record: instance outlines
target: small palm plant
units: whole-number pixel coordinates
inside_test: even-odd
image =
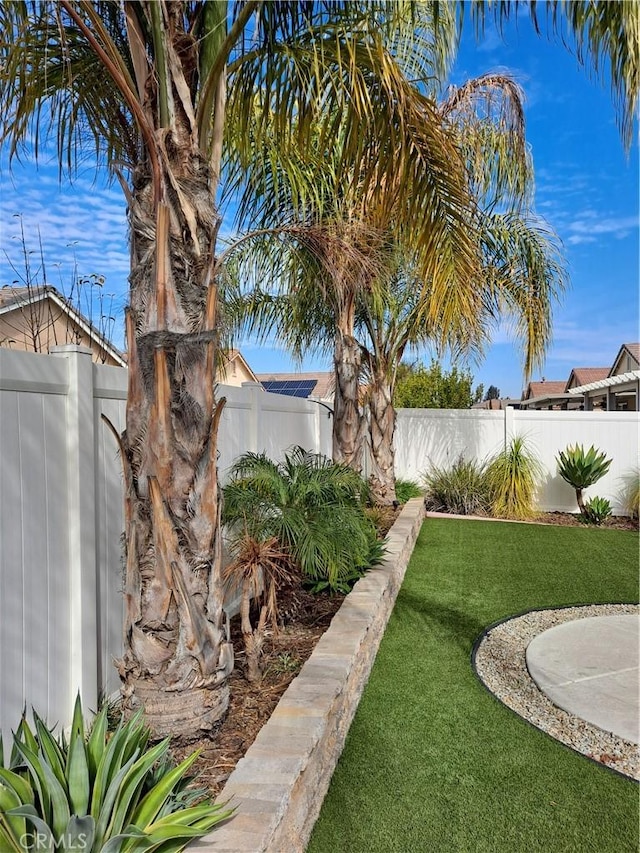
[[[223,578],[232,589],[239,589],[241,596],[240,607],[241,627],[246,659],[246,677],[249,682],[259,682],[263,676],[260,662],[266,628],[269,623],[274,633],[278,630],[277,590],[280,582],[290,580],[291,575],[289,555],[280,545],[276,537],[260,529],[260,520],[244,518],[239,534],[231,541],[231,549],[235,559],[223,571]],[[251,620],[251,600],[259,602],[258,620],[254,626]]]
[[[231,479],[224,489],[223,523],[230,527],[232,535],[241,532],[251,518],[249,533],[255,533],[258,526],[263,543],[271,536],[305,580],[313,582],[325,582],[333,591],[346,581],[360,575],[381,558],[380,544],[376,541],[375,528],[364,512],[369,493],[368,486],[359,475],[347,466],[335,464],[320,454],[310,453],[297,446],[287,455],[282,463],[276,463],[263,454],[248,453],[239,458],[231,470]]]
[[[585,452],[583,445],[567,446],[564,451],[560,451],[557,458],[558,466],[558,471],[561,477],[575,489],[577,501],[581,514],[585,516],[585,505],[583,497],[583,490],[599,481],[609,470],[612,460],[592,446]]]
[[[114,732],[108,732],[106,703],[96,717],[90,732],[85,734],[81,702],[77,698],[69,739],[55,736],[34,712],[35,732],[24,717],[15,733],[9,765],[5,766],[0,738],[0,850],[10,853],[26,853],[33,850],[82,851],[86,853],[140,853],[144,850],[161,850],[165,853],[179,853],[192,839],[201,837],[232,813],[206,798],[204,790],[190,790],[187,773],[197,757],[197,751],[177,766],[167,758],[169,739],[149,748],[149,731],[141,722],[141,711],[126,722],[122,717]]]
[[[489,462],[486,472],[486,476],[491,495],[491,510],[493,515],[499,518],[512,518],[524,520],[535,515],[535,497],[538,483],[542,473],[541,466],[535,454],[522,436],[514,436],[509,445]]]

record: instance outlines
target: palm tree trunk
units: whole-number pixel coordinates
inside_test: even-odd
[[[135,190],[129,202],[131,241],[131,303],[127,316],[129,380],[125,431],[121,438],[125,472],[126,559],[125,582],[126,607],[124,656],[118,663],[126,703],[132,707],[144,705],[147,722],[158,736],[179,732],[188,736],[212,727],[228,709],[228,676],[233,667],[233,652],[224,623],[221,571],[220,502],[217,467],[217,433],[225,400],[214,400],[217,297],[213,273],[215,241],[219,225],[209,168],[197,149],[181,145],[174,136],[173,156],[167,155],[164,201],[154,199],[150,180],[134,175]]]
[[[396,420],[396,413],[392,403],[392,387],[383,375],[374,375],[371,382],[369,399],[371,451],[372,457],[372,472],[370,476],[370,482],[373,496],[376,502],[383,505],[391,505],[396,501],[394,464],[395,456],[393,444]]]
[[[358,400],[361,357],[360,347],[352,333],[337,327],[334,352],[334,368],[335,382],[333,432],[333,461],[345,464],[360,472],[362,464],[362,417]]]

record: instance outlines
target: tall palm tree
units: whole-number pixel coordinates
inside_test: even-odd
[[[444,121],[450,122],[457,132],[478,207],[477,232],[483,267],[472,283],[479,298],[479,311],[474,319],[460,313],[451,319],[439,316],[428,285],[416,278],[416,270],[401,247],[397,266],[391,267],[382,298],[361,300],[360,315],[361,344],[368,381],[367,397],[372,468],[372,492],[381,504],[395,501],[393,437],[396,417],[392,401],[397,368],[407,347],[431,342],[441,347],[445,343],[458,354],[481,353],[483,341],[494,322],[503,317],[514,320],[516,337],[524,347],[523,371],[526,378],[543,359],[550,340],[552,309],[564,286],[564,269],[555,236],[532,212],[532,169],[525,143],[522,92],[509,76],[489,74],[468,81],[460,87],[451,87],[439,109]],[[506,122],[499,98],[507,93],[511,119]]]
[[[366,427],[359,396],[363,349],[356,332],[358,303],[379,304],[399,247],[411,256],[415,271],[412,282],[413,313],[429,332],[429,337],[444,344],[458,325],[464,325],[469,336],[482,335],[483,294],[479,286],[483,256],[481,235],[486,226],[487,210],[499,203],[526,204],[532,170],[525,139],[521,90],[508,75],[486,75],[452,91],[442,105],[432,100],[433,121],[455,140],[455,160],[473,202],[466,207],[462,231],[467,245],[471,242],[473,264],[457,264],[456,242],[461,232],[456,221],[442,239],[425,244],[424,235],[445,212],[445,206],[435,193],[425,196],[423,186],[416,181],[406,184],[395,177],[375,187],[375,196],[365,174],[346,168],[347,182],[339,181],[348,163],[339,134],[331,149],[309,156],[307,151],[299,152],[299,169],[314,186],[317,195],[296,211],[298,199],[275,150],[271,149],[251,167],[240,211],[258,212],[264,222],[284,216],[312,219],[314,229],[331,231],[339,226],[356,252],[343,253],[323,270],[294,268],[297,278],[278,277],[279,290],[293,297],[275,301],[253,295],[245,317],[258,313],[257,327],[270,330],[275,323],[285,343],[297,355],[315,344],[333,353],[335,382],[333,429],[333,457],[359,470]],[[408,202],[417,192],[424,201],[419,218]],[[279,195],[277,204],[267,202]]]
[[[483,235],[484,271],[477,283],[483,302],[479,325],[471,327],[461,318],[449,331],[448,349],[458,357],[480,357],[483,343],[497,322],[511,321],[515,339],[522,345],[524,374],[528,375],[542,360],[550,339],[552,309],[563,288],[564,270],[555,237],[542,222],[513,214],[494,214],[487,218]],[[372,493],[378,503],[389,504],[395,500],[394,439],[396,414],[393,402],[398,369],[403,357],[409,349],[436,343],[441,339],[441,328],[434,328],[427,311],[428,298],[417,298],[423,287],[408,259],[399,252],[397,264],[377,299],[361,299],[358,307],[356,335],[361,347],[366,389],[371,467],[370,478]]]
[[[469,199],[447,136],[432,119],[434,107],[408,81],[388,46],[414,27],[415,3],[370,0],[299,2],[188,0],[43,0],[0,3],[0,142],[13,157],[32,142],[37,153],[48,136],[55,138],[61,167],[71,172],[86,154],[94,155],[121,183],[127,200],[131,250],[130,303],[126,318],[129,371],[126,428],[119,440],[125,475],[126,602],[125,653],[119,664],[126,698],[145,703],[148,719],[160,732],[211,727],[228,704],[227,677],[232,667],[232,652],[223,622],[217,469],[217,430],[225,401],[215,399],[213,385],[218,344],[219,215],[215,199],[227,151],[234,150],[245,166],[267,136],[276,139],[282,152],[311,143],[313,133],[326,140],[336,134],[335,116],[339,114],[349,163],[359,175],[373,150],[376,164],[366,173],[372,191],[400,175],[405,183],[422,179],[424,156],[430,152],[434,164],[430,179],[445,200],[449,222],[461,222]],[[619,27],[610,32],[590,16],[588,50],[597,57],[609,56],[614,64],[614,85],[628,103],[630,42],[623,31],[627,18],[619,14]],[[435,222],[423,238],[423,249],[443,241],[444,222]],[[460,237],[457,267],[474,265],[473,249]],[[421,42],[400,39],[403,63]],[[406,202],[419,213],[423,201],[417,193]],[[441,27],[442,3],[431,5]],[[616,16],[601,3],[602,17],[610,21]],[[441,139],[441,148],[428,132],[431,123]],[[572,26],[581,31],[582,21],[574,15]]]
[[[460,222],[468,199],[460,174],[448,167],[455,150],[437,124],[431,132],[432,105],[409,82],[387,46],[414,30],[411,10],[405,2],[213,2],[162,0],[118,3],[107,0],[43,0],[37,3],[5,2],[0,5],[0,142],[13,158],[32,142],[37,153],[48,138],[55,137],[61,168],[71,172],[90,153],[120,181],[127,200],[131,250],[130,298],[126,318],[129,376],[125,432],[119,437],[126,489],[125,653],[118,665],[127,701],[144,704],[149,723],[160,733],[208,728],[226,711],[233,655],[223,617],[217,439],[224,402],[214,396],[215,364],[219,348],[218,283],[224,254],[218,250],[219,215],[215,200],[225,160],[231,151],[246,167],[266,137],[275,140],[285,165],[290,145],[304,146],[314,133],[330,139],[339,114],[351,165],[362,171],[372,149],[376,150],[375,167],[368,173],[374,199],[376,186],[398,173],[443,196],[447,217]],[[436,222],[423,243],[438,242],[446,229]],[[409,203],[417,212],[422,202],[416,195]],[[399,134],[389,145],[389,127]]]

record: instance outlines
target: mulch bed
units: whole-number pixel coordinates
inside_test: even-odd
[[[181,760],[198,748],[201,752],[194,768],[200,785],[208,788],[214,797],[219,794],[232,771],[254,741],[263,725],[267,722],[282,695],[310,655],[342,603],[344,595],[310,594],[298,584],[278,591],[278,611],[283,626],[277,635],[267,633],[262,657],[263,679],[259,684],[248,682],[244,674],[244,654],[238,616],[231,623],[236,667],[229,680],[231,697],[228,713],[218,728],[199,740],[173,746],[172,753],[177,760]],[[535,522],[565,526],[585,526],[575,514],[558,512],[547,512],[534,517]],[[612,517],[602,524],[602,528],[632,530],[638,531],[638,520],[622,517]],[[389,510],[381,524],[381,535],[385,535],[400,511]]]
[[[576,527],[598,527],[595,525],[587,525],[580,519],[579,515],[561,512],[546,512],[534,517],[533,521],[547,524]],[[606,529],[617,529],[639,531],[639,520],[623,516],[613,516],[603,522],[599,527]]]
[[[228,713],[219,727],[202,739],[173,747],[172,754],[177,760],[181,760],[198,748],[201,753],[194,767],[198,777],[198,784],[208,788],[215,797],[220,793],[229,775],[254,741],[262,726],[266,723],[286,689],[310,655],[343,601],[344,595],[311,594],[299,588],[291,587],[278,593],[278,610],[286,625],[275,635],[268,633],[262,655],[263,678],[260,683],[249,683],[244,674],[244,654],[238,616],[232,620],[232,638],[237,665],[229,680],[231,697]]]
[[[263,678],[259,684],[249,682],[244,675],[244,651],[238,616],[231,621],[231,638],[233,643],[236,666],[229,680],[230,690],[230,705],[226,716],[218,728],[199,740],[173,745],[171,751],[176,760],[182,760],[196,749],[200,749],[200,755],[193,768],[198,777],[198,784],[208,788],[214,797],[220,793],[228,777],[254,741],[263,725],[267,722],[278,702],[307,659],[326,630],[345,597],[341,594],[312,594],[303,589],[300,581],[278,590],[278,614],[282,626],[278,633],[267,632],[262,657]],[[399,514],[401,508],[376,509],[375,525],[380,536],[384,538]]]

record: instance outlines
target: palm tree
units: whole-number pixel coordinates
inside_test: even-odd
[[[564,272],[555,235],[531,212],[532,168],[525,142],[522,92],[509,76],[489,74],[468,81],[459,88],[451,87],[440,107],[441,115],[456,128],[478,207],[478,235],[482,266],[472,285],[480,298],[478,314],[473,318],[460,314],[450,319],[438,315],[434,298],[402,249],[382,299],[371,299],[361,305],[362,352],[368,378],[369,429],[372,464],[372,492],[381,504],[395,501],[393,436],[395,427],[393,396],[397,368],[407,347],[428,343],[445,344],[457,354],[479,354],[492,325],[501,317],[514,320],[516,337],[524,346],[523,370],[526,378],[543,359],[550,339],[552,308],[563,288]]]
[[[274,281],[277,294],[296,293],[295,313],[300,325],[288,323],[291,336],[279,325],[294,352],[305,348],[318,329],[312,313],[330,310],[333,321],[331,341],[335,378],[333,417],[333,460],[359,470],[362,424],[358,394],[361,367],[360,348],[354,336],[356,306],[359,292],[371,291],[385,266],[394,240],[411,245],[415,261],[439,297],[439,316],[449,318],[461,313],[473,317],[478,311],[476,288],[470,287],[480,265],[474,232],[473,202],[464,161],[451,133],[441,119],[435,101],[415,91],[417,109],[406,126],[401,114],[389,127],[389,138],[378,141],[376,128],[361,124],[358,133],[367,150],[366,161],[354,150],[350,126],[338,115],[333,137],[326,137],[316,128],[310,150],[302,147],[286,153],[286,163],[278,146],[267,141],[250,165],[238,162],[227,191],[240,193],[238,225],[250,228],[265,226],[275,234],[289,228],[315,235],[314,258],[302,257],[299,246],[282,258],[280,241],[249,244],[236,276],[241,280]],[[240,325],[259,333],[270,332],[279,301],[255,291],[237,313]],[[399,166],[392,175],[381,175],[380,168],[389,158]],[[407,145],[412,152],[406,167],[402,166],[402,149]]]
[[[226,711],[233,652],[223,625],[217,437],[224,401],[215,399],[213,381],[219,345],[218,280],[222,263],[217,246],[220,223],[216,195],[226,157],[232,149],[246,167],[267,136],[276,140],[281,152],[310,144],[314,133],[324,140],[336,135],[336,114],[344,130],[349,161],[356,175],[366,174],[371,191],[400,175],[405,184],[422,174],[425,157],[434,164],[430,180],[447,201],[446,213],[459,223],[469,202],[448,135],[433,121],[433,105],[410,84],[387,46],[397,41],[406,47],[402,60],[419,53],[420,40],[398,38],[414,28],[413,4],[399,2],[266,2],[262,0],[229,3],[200,0],[43,0],[0,3],[0,142],[13,158],[32,142],[37,153],[48,136],[54,136],[61,169],[72,173],[82,158],[92,154],[120,181],[127,200],[131,250],[130,299],[126,319],[129,371],[126,428],[119,440],[126,487],[125,653],[119,664],[125,696],[132,704],[143,702],[149,723],[160,733],[208,728]],[[612,58],[613,83],[628,107],[635,44],[625,37],[629,14],[602,5],[597,25],[574,16],[571,26],[589,33],[590,54]],[[441,243],[445,222],[438,222],[423,236],[423,248]],[[472,249],[461,237],[462,259],[456,265],[474,266]],[[417,193],[406,202],[418,213],[423,202]],[[441,146],[427,133],[415,134],[433,124]],[[603,29],[602,19],[616,21],[616,30]],[[365,163],[373,150],[376,165],[367,171]],[[441,4],[432,4],[441,25]]]
[[[477,286],[484,299],[478,325],[469,326],[463,317],[449,329],[449,349],[457,356],[480,356],[484,339],[498,320],[511,320],[515,338],[522,344],[524,373],[528,376],[543,357],[550,338],[552,307],[563,288],[564,272],[555,236],[541,222],[512,213],[487,216],[482,242],[484,254],[484,271]],[[399,253],[396,266],[379,299],[361,299],[358,310],[357,335],[362,350],[367,389],[372,494],[378,503],[387,504],[395,501],[394,438],[396,416],[393,400],[398,369],[408,349],[440,342],[442,328],[434,328],[429,318],[428,299],[420,297],[422,284],[406,257]]]
[[[528,202],[532,164],[526,147],[521,90],[508,75],[485,75],[451,91],[443,104],[436,105],[435,116],[440,127],[456,139],[456,156],[464,160],[464,179],[474,203],[466,208],[462,229],[474,263],[460,270],[453,244],[461,229],[452,227],[439,242],[431,241],[425,246],[424,233],[445,209],[437,195],[424,196],[424,189],[416,182],[405,185],[393,179],[376,188],[375,199],[363,173],[355,180],[351,168],[346,190],[337,178],[338,167],[344,171],[346,158],[339,141],[319,157],[299,152],[299,169],[313,184],[325,215],[324,222],[314,210],[310,213],[316,229],[334,229],[339,222],[345,234],[345,243],[358,248],[350,255],[343,253],[323,270],[289,263],[290,276],[278,279],[286,298],[277,300],[253,293],[242,317],[254,317],[253,330],[270,331],[275,324],[287,346],[298,356],[314,345],[326,351],[333,350],[335,378],[333,434],[333,457],[359,470],[366,423],[362,415],[359,396],[363,354],[367,359],[376,499],[386,503],[395,500],[391,437],[396,418],[391,405],[394,367],[408,343],[429,339],[441,345],[462,331],[471,342],[482,336],[487,284],[495,289],[499,281],[487,280],[486,242],[490,234],[496,255],[498,216],[492,212],[499,204],[515,208]],[[295,192],[272,149],[250,169],[251,200],[243,199],[241,210],[258,210],[262,217],[294,216]],[[401,291],[405,304],[394,303],[402,315],[399,341],[394,341],[388,312],[376,313],[388,300],[384,296],[399,251],[412,256],[411,290]],[[417,192],[426,200],[419,219],[404,200]],[[516,247],[503,238],[503,262],[516,266],[520,259],[510,257]],[[369,305],[371,310],[360,311],[360,329],[369,333],[369,348],[356,333],[358,306]],[[279,203],[267,209],[265,201],[280,193]],[[304,207],[296,218],[309,217]]]
[[[37,3],[0,4],[1,106],[0,142],[13,158],[32,142],[36,152],[53,132],[61,168],[71,173],[91,152],[120,181],[127,200],[131,249],[130,299],[125,321],[130,368],[125,431],[118,439],[124,469],[126,542],[124,657],[118,663],[125,698],[131,705],[144,703],[148,721],[159,734],[211,727],[226,710],[233,655],[223,617],[217,448],[217,432],[225,401],[214,396],[215,364],[219,348],[219,276],[228,254],[218,252],[219,216],[216,197],[223,167],[231,151],[245,167],[267,138],[275,140],[285,165],[292,140],[303,147],[313,134],[331,138],[339,114],[352,167],[362,171],[372,148],[376,150],[375,168],[368,173],[372,188],[400,171],[406,181],[430,159],[428,183],[445,197],[447,215],[456,218],[468,202],[463,183],[448,161],[455,153],[445,133],[429,131],[432,106],[407,80],[387,46],[413,30],[413,18],[403,2],[200,2],[196,0],[113,3],[105,0],[47,0]],[[439,240],[443,228],[438,222],[425,240]],[[400,132],[399,144],[389,145],[389,127]],[[416,211],[421,203],[417,196],[410,203]],[[409,133],[420,124],[424,133]]]

